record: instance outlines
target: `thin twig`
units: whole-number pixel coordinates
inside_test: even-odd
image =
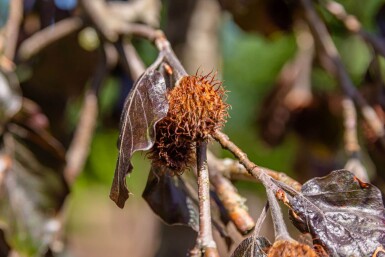
[[[217,158],[213,154],[209,152],[208,157],[209,165],[211,165],[219,171],[226,177],[232,179],[238,179],[245,180],[256,181],[255,176],[251,175],[245,167],[239,161],[228,158],[222,159]],[[286,175],[285,173],[276,171],[260,166],[259,165],[259,169],[263,170],[271,177],[276,180],[288,185],[298,191],[300,191],[302,187],[300,183]]]
[[[262,211],[256,223],[253,233],[254,238],[258,237],[260,232],[262,228],[263,223],[267,215],[267,212],[269,208],[269,202],[267,202],[262,210]],[[252,252],[254,252],[253,250]]]
[[[83,169],[85,163],[87,159],[94,132],[96,125],[98,114],[98,99],[97,95],[107,72],[106,58],[103,47],[100,50],[100,58],[99,63],[95,71],[91,84],[91,88],[86,92],[84,102],[80,113],[79,122],[76,129],[75,134],[72,140],[66,156],[67,162],[64,172],[65,177],[68,183],[72,184]]]
[[[71,17],[73,18],[68,18],[61,21],[55,23],[54,27],[48,27],[37,32],[27,39],[22,42],[18,51],[18,57],[22,60],[27,60],[38,53],[43,49],[62,38],[76,31],[81,29],[83,25],[83,21],[78,17]]]
[[[342,103],[344,118],[345,133],[344,137],[345,141],[345,151],[349,159],[348,160],[344,168],[348,170],[354,174],[360,179],[366,182],[370,181],[366,169],[361,162],[360,157],[360,147],[358,142],[357,133],[357,117],[355,108],[354,104],[352,100],[348,98],[343,98]]]
[[[155,44],[158,50],[164,54],[165,59],[174,70],[174,74],[178,79],[184,76],[188,75],[177,57],[172,49],[169,41],[167,40],[162,31],[157,31],[158,35],[155,40]]]
[[[207,161],[207,142],[199,142],[196,147],[197,163],[197,174],[198,188],[199,210],[199,230],[197,240],[197,244],[196,248],[200,249],[206,254],[203,256],[219,256],[216,248],[216,244],[213,239],[212,230],[211,216],[210,197],[210,185],[208,168]]]
[[[276,241],[280,240],[284,240],[288,241],[293,240],[290,236],[287,230],[287,228],[285,222],[283,218],[282,212],[277,200],[273,192],[267,188],[266,187],[267,196],[269,203],[270,210],[274,226],[275,235],[275,239]]]
[[[344,119],[345,133],[344,137],[345,141],[345,150],[349,157],[359,152],[360,148],[358,141],[357,134],[357,117],[355,108],[354,104],[352,100],[346,97],[342,100],[342,104]]]
[[[121,19],[127,22],[140,21],[150,25],[150,26],[157,27],[159,26],[160,14],[161,5],[161,1],[157,0],[138,0],[132,1],[127,2],[117,1],[107,2],[108,9],[109,9],[112,15],[121,17]]]
[[[132,42],[128,42],[124,44],[124,52],[128,62],[127,62],[129,66],[130,72],[132,76],[135,80],[139,78],[142,73],[144,72],[145,68],[145,66],[143,62],[140,58],[137,52],[131,43]]]
[[[150,41],[150,42],[154,42],[157,38],[161,37],[165,34],[160,30],[153,29],[153,28],[147,25],[131,23],[125,24],[127,23],[124,23],[119,26],[116,27],[116,31],[120,34],[125,35],[133,35],[135,36],[144,38]]]
[[[90,145],[92,140],[94,130],[96,125],[96,121],[98,113],[98,104],[97,97],[94,91],[90,90],[85,94],[84,103],[82,109],[80,113],[79,122],[70,146],[68,150],[66,155],[67,163],[64,173],[66,179],[69,184],[73,184],[76,178],[82,170],[87,159]]]
[[[262,210],[262,211],[258,219],[254,229],[252,237],[255,242],[259,236],[263,223],[266,218],[268,209],[269,209],[269,203],[267,200],[267,202]],[[254,253],[255,251],[255,244],[252,244],[251,249],[251,253]]]
[[[331,68],[326,65],[324,67],[335,76],[346,96],[352,99],[359,106],[363,116],[381,143],[385,144],[385,138],[384,140],[385,133],[384,126],[376,113],[371,106],[369,106],[363,97],[355,87],[346,70],[342,62],[337,49],[325,25],[318,15],[314,8],[313,4],[311,0],[301,0],[305,12],[305,16],[311,29],[313,36],[318,43],[322,50],[326,55],[333,67]]]
[[[8,20],[6,24],[6,30],[5,39],[6,41],[4,47],[4,56],[10,60],[12,61],[14,59],[18,36],[19,34],[19,29],[23,14],[23,1],[21,0],[12,0],[14,1],[10,1],[10,9],[9,16]]]
[[[272,190],[273,193],[277,193],[282,191],[274,182],[272,177],[267,174],[266,170],[265,170],[249,160],[246,153],[245,153],[235,144],[229,139],[227,135],[218,130],[211,136],[220,143],[222,147],[230,151],[240,162],[246,169],[249,173],[257,179],[264,185],[267,190]],[[286,186],[294,191],[296,190],[288,185]]]
[[[83,6],[85,11],[96,27],[106,39],[110,42],[116,42],[119,37],[118,33],[115,28],[119,22],[118,17],[111,15],[110,14],[106,4],[104,0],[82,0],[81,2]]]
[[[114,45],[119,55],[119,62],[124,71],[135,81],[143,74],[146,68],[143,62],[140,58],[137,52],[130,42],[125,42],[124,44],[122,40],[117,41]]]
[[[209,173],[211,183],[214,187],[217,194],[219,198],[223,204],[229,215],[231,220],[234,224],[240,233],[244,235],[249,233],[253,229],[255,224],[254,221],[248,212],[247,206],[243,203],[247,200],[241,196],[240,196],[235,186],[226,178],[223,175],[216,167],[213,162],[208,161]],[[213,154],[208,152],[208,156]],[[210,160],[210,158],[207,159]]]
[[[385,57],[385,42],[379,38],[375,36],[370,34],[363,29],[361,24],[359,20],[353,15],[347,13],[343,5],[334,1],[328,0],[324,2],[325,8],[334,16],[343,23],[349,32],[359,35],[362,38],[369,44],[371,45],[376,52]]]

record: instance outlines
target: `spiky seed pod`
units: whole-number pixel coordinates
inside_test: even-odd
[[[181,135],[174,133],[177,129],[176,125],[167,116],[158,123],[156,127],[156,140],[154,145],[149,154],[149,159],[152,159],[153,165],[157,165],[159,166],[169,168],[167,169],[159,169],[163,171],[167,170],[171,175],[180,174],[195,161],[193,156],[194,150],[191,143],[182,139]]]
[[[268,255],[268,257],[319,257],[317,253],[310,246],[294,241],[290,241],[282,240],[280,241],[276,241],[273,245],[269,250]]]
[[[150,152],[149,158],[153,160],[153,164],[164,166],[179,174],[193,163],[194,143],[201,141],[208,140],[210,134],[223,126],[228,115],[227,110],[229,106],[224,101],[226,91],[223,88],[221,82],[215,80],[215,76],[208,75],[204,76],[199,75],[182,77],[175,87],[169,91],[167,96],[169,104],[169,110],[167,116],[156,124],[156,140],[154,146]]]

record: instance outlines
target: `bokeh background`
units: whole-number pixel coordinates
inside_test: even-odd
[[[342,94],[337,82],[320,64],[320,57],[313,53],[318,51],[312,40],[305,41],[310,32],[301,22],[301,9],[295,1],[269,0],[221,1],[211,0],[136,0],[147,7],[138,10],[144,14],[137,20],[151,26],[159,26],[165,33],[177,55],[189,73],[217,71],[228,93],[227,102],[231,105],[230,116],[224,130],[247,154],[249,158],[259,165],[284,172],[302,182],[344,167],[347,161],[344,144],[341,104]],[[133,158],[134,171],[126,181],[132,194],[122,211],[108,198],[118,152],[116,145],[119,133],[119,120],[125,97],[134,83],[118,63],[118,54],[110,44],[105,46],[109,63],[108,72],[98,91],[98,105],[99,113],[87,160],[82,171],[71,187],[65,206],[63,237],[60,256],[95,257],[113,256],[142,257],[185,256],[186,250],[194,245],[196,233],[186,227],[165,225],[151,210],[141,196],[147,181],[150,165],[145,153],[136,153]],[[100,56],[99,46],[104,42],[86,14],[81,0],[24,0],[22,20],[18,37],[14,72],[18,78],[23,96],[36,102],[48,119],[53,135],[68,149],[78,124],[85,93],[92,85]],[[368,99],[372,99],[376,77],[385,75],[384,59],[373,51],[361,37],[348,31],[343,24],[320,5],[318,10],[330,32],[352,81]],[[385,2],[381,0],[360,1],[340,0],[347,12],[357,17],[364,29],[382,40],[385,35]],[[31,56],[26,55],[34,47],[30,45],[23,49],[23,42],[43,29],[55,30],[56,23],[75,16],[83,17],[86,22],[81,28],[49,44]],[[364,124],[357,127],[362,149],[360,158],[370,177],[379,187],[383,186],[385,156],[375,148],[376,140],[369,141]],[[265,202],[265,195],[261,186],[256,183],[237,181],[236,185],[242,195],[248,199],[246,204],[256,220]],[[150,42],[134,37],[130,40],[147,66],[157,57],[157,50]],[[10,1],[0,0],[0,26],[4,26],[9,16]],[[219,157],[232,157],[213,142],[210,147]],[[267,221],[261,232],[272,239],[272,228]],[[229,225],[236,245],[243,238]],[[219,239],[220,250],[224,257],[229,255],[224,243]],[[380,116],[384,114],[380,102],[372,102]],[[292,86],[301,77],[306,80],[298,88]],[[373,73],[374,61],[380,69]],[[311,44],[301,48],[301,41]],[[287,96],[291,91],[291,99],[288,103]]]

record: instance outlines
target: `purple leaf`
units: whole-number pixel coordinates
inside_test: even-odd
[[[198,207],[195,202],[195,200],[190,197],[184,181],[180,176],[171,176],[167,174],[161,175],[156,175],[157,172],[156,167],[152,167],[151,171],[150,171],[146,187],[143,193],[143,197],[155,213],[165,222],[170,225],[188,225],[196,231],[198,230]]]
[[[198,201],[197,197],[198,193],[191,184],[189,179],[183,176],[171,176],[167,173],[161,172],[158,167],[152,166],[143,195],[142,195],[153,211],[165,222],[170,225],[183,225],[191,227],[195,231],[199,231],[199,220]],[[227,230],[226,225],[229,220],[223,220],[222,221],[218,203],[212,201],[212,218],[213,226],[224,240],[229,249],[233,242]]]
[[[138,80],[128,96],[126,100],[123,112],[121,118],[120,136],[118,142],[119,155],[116,166],[115,173],[111,190],[110,197],[120,208],[124,207],[125,202],[128,198],[129,192],[127,188],[125,179],[126,175],[132,171],[131,158],[134,152],[142,150],[148,150],[153,146],[155,138],[155,126],[158,121],[167,115],[168,109],[168,102],[166,96],[166,85],[163,77],[160,72],[153,69],[148,69]]]
[[[380,190],[371,184],[365,183],[359,180],[350,172],[346,170],[337,170],[325,177],[312,179],[303,185],[302,189],[302,193],[289,192],[287,193],[294,195],[289,204],[294,214],[292,212],[293,223],[303,232],[307,232],[311,233],[315,244],[322,245],[331,256],[372,256],[376,249],[385,245],[385,210],[383,204]]]
[[[258,237],[250,236],[243,240],[237,247],[234,251],[231,257],[266,257],[267,255],[268,250],[271,246],[270,242],[264,237]]]

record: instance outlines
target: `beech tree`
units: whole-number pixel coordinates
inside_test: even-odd
[[[151,166],[142,196],[153,212],[169,225],[184,225],[197,232],[195,246],[184,251],[189,256],[219,256],[218,239],[226,242],[228,256],[385,256],[385,211],[381,192],[384,188],[385,132],[383,61],[385,56],[384,3],[378,0],[359,4],[369,15],[361,21],[359,14],[350,14],[347,10],[355,10],[348,1],[312,0],[289,1],[275,0],[229,1],[225,0],[169,1],[148,0],[126,1],[85,0],[55,1],[1,0],[0,5],[0,89],[1,131],[0,184],[1,256],[59,256],[66,253],[67,238],[65,229],[71,190],[86,164],[96,127],[109,125],[101,119],[110,119],[110,126],[119,129],[119,138],[110,139],[117,142],[118,153],[107,153],[117,158],[115,170],[105,170],[112,182],[109,197],[120,208],[130,205],[127,175],[141,171],[131,161],[135,152],[144,152]],[[230,92],[219,65],[219,17],[226,17],[233,26],[249,35],[257,35],[271,42],[284,35],[293,38],[293,56],[285,60],[264,98],[253,97],[258,108],[255,121],[260,139],[271,147],[280,146],[290,132],[296,134],[299,142],[298,159],[293,173],[262,166],[251,159],[242,145],[225,133],[227,122],[241,113],[242,98],[232,102],[227,99],[236,94],[237,85]],[[245,180],[255,186],[262,185],[266,194],[264,207],[258,209],[259,216],[253,218],[234,182]],[[358,41],[367,61],[352,60],[360,64],[358,77],[350,69],[337,42],[352,40]],[[110,77],[118,77],[121,83],[110,114],[103,117],[101,107],[105,95],[104,86]],[[273,241],[263,234],[261,229],[269,213],[272,219]],[[234,234],[227,229],[231,223],[244,238],[234,245]],[[147,57],[141,48],[151,43],[155,58]],[[289,222],[303,235],[299,238],[288,229]],[[251,77],[260,72],[263,67],[251,67]],[[325,156],[331,161],[326,165],[316,160]],[[200,66],[216,65],[209,71]],[[289,212],[290,221],[285,220],[284,212]],[[73,110],[72,120],[66,117]],[[222,239],[213,236],[217,231]]]

